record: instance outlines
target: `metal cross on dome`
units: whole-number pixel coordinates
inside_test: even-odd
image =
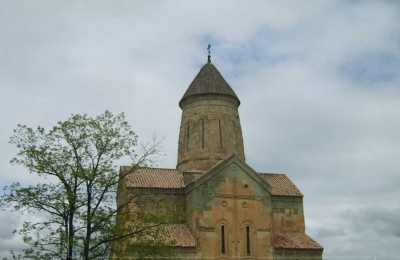
[[[211,57],[210,52],[211,46],[209,43],[207,48],[208,52],[208,62],[211,63]]]

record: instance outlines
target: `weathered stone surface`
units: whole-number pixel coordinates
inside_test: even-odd
[[[305,226],[303,206],[303,197],[285,196],[272,196],[271,203],[272,201],[273,215],[273,227],[274,233],[297,232],[305,233]]]

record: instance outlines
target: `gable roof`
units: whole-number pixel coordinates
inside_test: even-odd
[[[274,248],[291,249],[323,249],[323,247],[309,236],[303,233],[276,233],[274,234],[273,235],[273,244]]]
[[[284,174],[261,173],[260,173],[259,173],[261,177],[263,177],[272,187],[271,195],[282,196],[303,196],[303,195],[300,191],[290,179]]]
[[[242,168],[248,175],[251,178],[255,181],[262,187],[270,192],[272,187],[256,172],[243,161],[238,157],[234,154],[230,155],[217,163],[212,167],[197,178],[191,182],[186,185],[185,189],[185,193],[188,193],[217,174],[222,170],[230,165],[234,167]]]
[[[207,62],[201,69],[188,88],[179,103],[181,107],[182,101],[188,97],[197,95],[208,94],[214,94],[227,95],[237,99],[239,105],[240,101],[235,93],[217,69],[211,62]]]
[[[126,187],[131,188],[160,188],[164,189],[177,188],[184,188],[185,186],[183,176],[176,169],[156,168],[142,168],[126,176]],[[271,187],[271,195],[282,196],[304,196],[295,185],[285,174],[259,173],[262,178],[264,178]],[[131,166],[121,166],[119,171],[124,172],[129,170]]]

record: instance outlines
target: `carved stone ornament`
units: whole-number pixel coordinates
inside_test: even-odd
[[[225,207],[229,204],[228,203],[226,200],[222,200],[221,203],[222,206]]]

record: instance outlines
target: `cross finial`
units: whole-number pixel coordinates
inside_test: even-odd
[[[208,44],[208,49],[207,47],[208,53],[208,63],[211,63],[211,57],[210,52],[211,46],[212,45]]]

